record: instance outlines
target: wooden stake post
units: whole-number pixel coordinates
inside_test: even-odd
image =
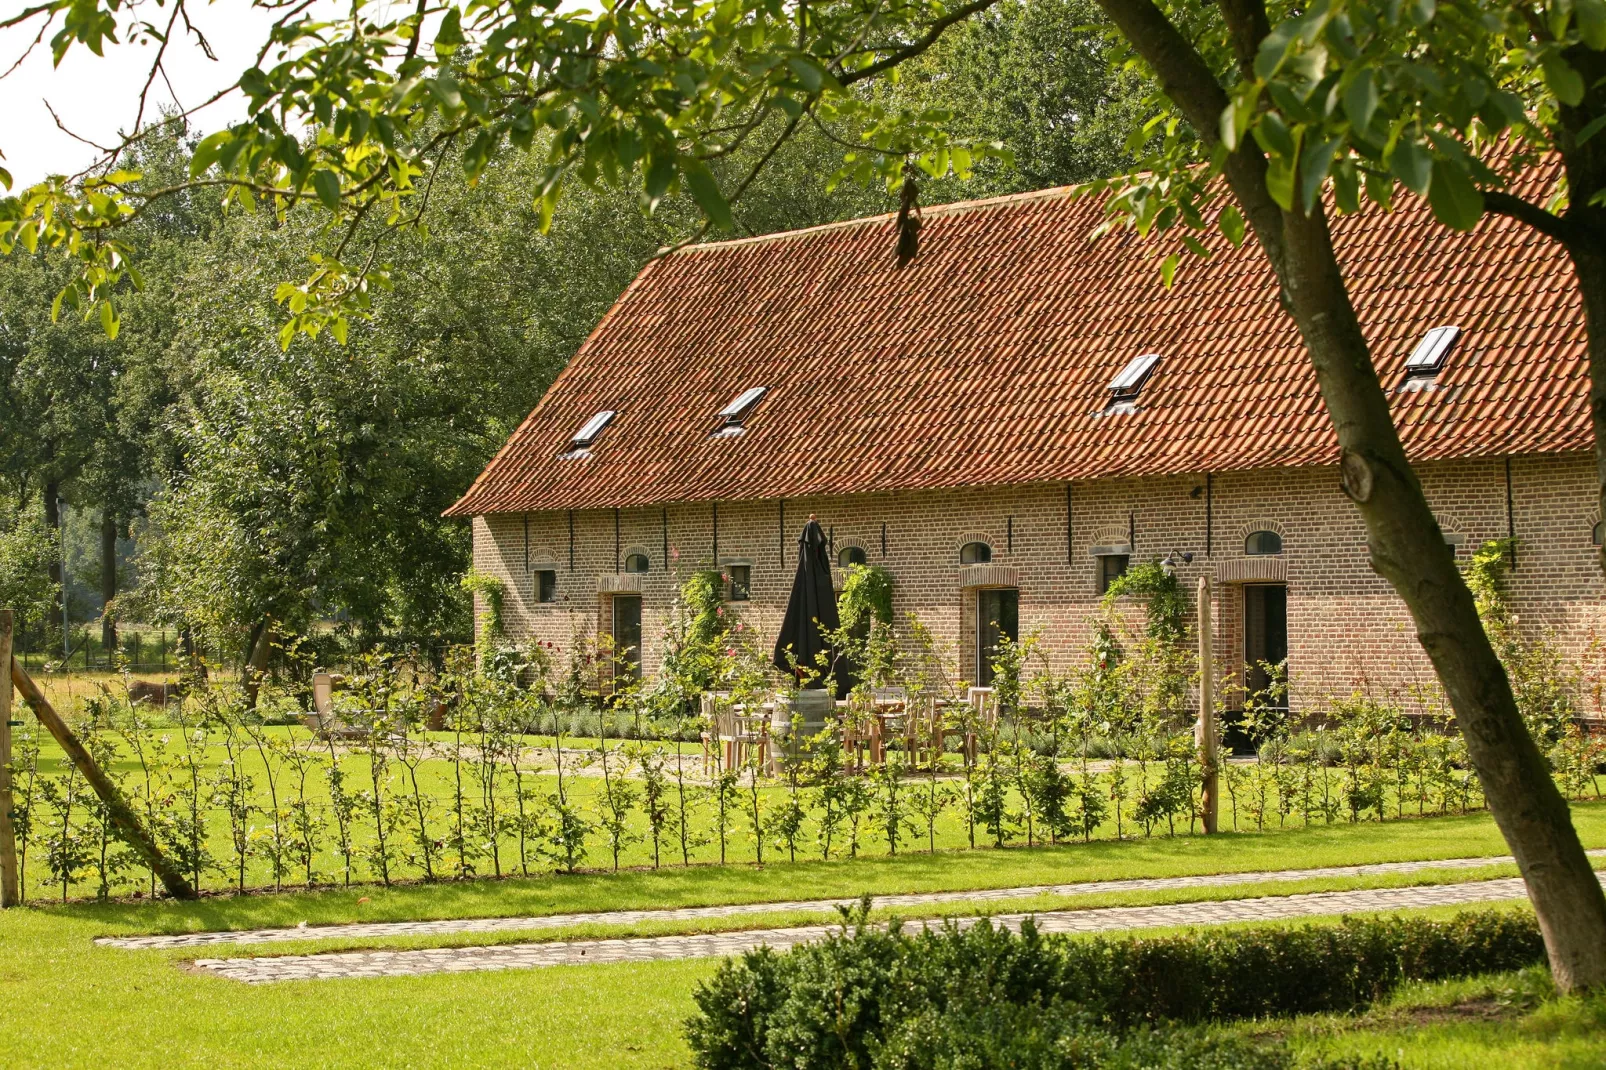
[[[12,688],[8,678],[0,688],[0,908],[21,905],[21,895],[12,811],[13,803],[10,763],[11,751]],[[13,611],[0,609],[0,668],[11,665],[13,646]]]
[[[1200,710],[1195,733],[1203,774],[1201,806],[1204,831],[1208,834],[1217,832],[1219,803],[1219,765],[1217,727],[1214,707],[1213,680],[1212,596],[1209,577],[1200,576],[1197,594],[1200,685]]]
[[[170,896],[176,899],[192,899],[198,897],[186,877],[167,860],[115,786],[104,774],[75,735],[53,708],[16,659],[10,658],[11,681],[33,710],[39,721],[49,732],[106,806],[109,819],[117,833],[155,873]]]

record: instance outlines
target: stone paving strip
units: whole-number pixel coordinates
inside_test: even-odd
[[[179,934],[96,938],[96,944],[133,950],[199,947],[220,944],[258,944],[320,939],[366,939],[379,937],[501,933],[542,930],[592,924],[693,921],[795,911],[827,911],[857,903],[857,898],[784,901],[715,906],[610,911],[534,916],[340,924],[236,931],[214,931]],[[1141,879],[1130,879],[947,892],[896,894],[874,897],[876,908],[896,910],[954,903],[984,904],[1047,895],[1065,896],[1223,887],[1253,883],[1407,874],[1427,870],[1458,870],[1513,863],[1511,856],[1384,863],[1351,866]],[[1606,856],[1606,850],[1594,850],[1591,856]]]
[[[522,969],[562,965],[631,963],[731,956],[762,945],[781,950],[840,931],[838,925],[817,925],[719,933],[411,950],[380,950],[253,958],[198,959],[191,967],[245,983],[405,976]],[[1092,933],[1163,926],[1191,926],[1289,919],[1356,912],[1471,904],[1524,898],[1526,893],[1520,877],[1447,885],[1316,893],[1225,901],[994,916],[992,922],[1014,929],[1027,917],[1034,917],[1042,933]],[[906,927],[924,928],[943,924],[940,920],[906,923]],[[979,918],[955,919],[960,926],[974,924]]]

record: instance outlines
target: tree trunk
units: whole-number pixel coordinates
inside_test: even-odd
[[[1577,276],[1587,324],[1587,346],[1590,374],[1590,398],[1597,480],[1598,520],[1606,520],[1606,249],[1587,249],[1571,243],[1568,248]],[[1606,539],[1597,551],[1603,572],[1606,572]]]
[[[1276,207],[1265,181],[1266,159],[1248,138],[1226,161],[1225,178],[1279,279],[1284,304],[1296,322],[1311,358],[1340,447],[1340,484],[1357,506],[1367,527],[1373,568],[1395,588],[1412,614],[1419,638],[1455,712],[1491,810],[1523,874],[1546,944],[1555,983],[1563,991],[1606,985],[1606,900],[1544,758],[1521,720],[1505,671],[1488,640],[1474,603],[1406,457],[1345,285],[1321,204],[1309,215]],[[1151,0],[1098,0],[1205,142],[1214,146],[1228,96],[1198,52]],[[1251,64],[1267,24],[1262,0],[1223,0],[1222,8],[1241,66]]]
[[[244,675],[245,704],[247,709],[254,710],[257,705],[261,683],[267,672],[273,636],[272,622],[265,618],[254,631],[254,639],[250,646],[249,656]]]
[[[115,517],[108,511],[103,516],[101,527],[101,592],[103,600],[102,629],[102,645],[109,664],[111,657],[117,646],[117,632],[114,603],[118,592],[117,571],[117,544],[118,528]]]
[[[1411,612],[1420,641],[1448,695],[1491,810],[1523,873],[1545,939],[1555,983],[1563,991],[1606,985],[1606,897],[1571,823],[1569,810],[1546,761],[1520,717],[1508,679],[1482,625],[1473,600],[1406,457],[1332,249],[1325,218],[1319,208],[1308,217],[1285,213],[1285,291],[1312,359],[1341,448],[1340,481],[1366,522],[1373,568],[1395,588]]]
[[[52,587],[52,618],[55,624],[64,626],[64,639],[66,623],[63,614],[63,562],[60,550],[62,544],[61,515],[59,504],[59,484],[53,480],[44,483],[43,491],[46,523],[55,540],[55,550],[52,554],[48,572]]]
[[[1606,139],[1597,132],[1586,137],[1594,123],[1606,118],[1606,53],[1579,44],[1565,51],[1565,60],[1580,73],[1587,91],[1576,106],[1559,105],[1557,146],[1562,158],[1570,204],[1561,218],[1561,229],[1540,228],[1560,240],[1572,258],[1584,307],[1591,383],[1591,406],[1601,519],[1606,519],[1606,205],[1594,203],[1606,190]],[[1602,569],[1606,572],[1606,544],[1600,550]]]

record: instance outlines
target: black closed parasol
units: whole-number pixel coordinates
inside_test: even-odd
[[[823,676],[831,669],[835,658],[824,633],[839,630],[840,623],[827,552],[827,538],[812,513],[798,540],[798,562],[794,582],[776,643],[773,661],[779,670],[790,673],[794,666],[805,667]],[[813,688],[824,688],[823,679],[815,678],[807,686]],[[846,681],[839,679],[836,688],[842,693]]]

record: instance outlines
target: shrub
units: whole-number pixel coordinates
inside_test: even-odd
[[[1412,918],[1347,919],[1335,926],[1230,930],[1151,939],[1073,939],[1041,935],[1029,919],[1018,935],[988,922],[913,932],[868,927],[863,921],[869,901],[844,923],[842,934],[780,954],[762,948],[725,964],[695,992],[699,1014],[688,1022],[688,1037],[699,1065],[710,1069],[855,1066],[880,1070],[973,1066],[1099,1067],[1133,1065],[1271,1066],[1254,1051],[1187,1049],[1206,1042],[1174,1025],[1360,1008],[1407,980],[1429,980],[1517,968],[1543,961],[1543,945],[1532,917],[1500,912],[1465,914],[1444,922]],[[1128,1063],[1128,1045],[1151,1043],[1193,1052]],[[1139,1033],[1164,1026],[1162,1039],[1111,1039],[1102,1033]]]

